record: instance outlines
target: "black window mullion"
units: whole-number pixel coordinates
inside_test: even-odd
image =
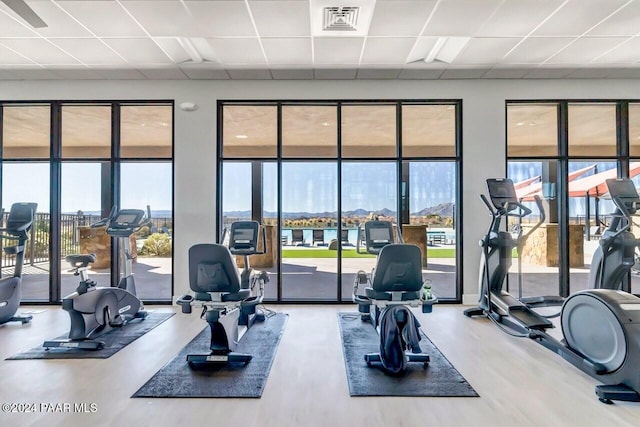
[[[336,121],[337,165],[337,237],[337,243],[338,247],[337,256],[337,301],[342,301],[342,237],[342,180],[341,131],[341,124],[342,104],[338,103],[336,106]]]
[[[559,103],[558,108],[558,148],[559,152],[558,169],[558,196],[559,210],[558,214],[559,262],[559,295],[564,297],[568,296],[570,292],[569,261],[570,252],[569,245],[569,208],[568,185],[568,149],[569,143],[568,102],[564,101]]]
[[[109,163],[104,162],[103,173],[101,177],[101,192],[102,196],[101,203],[102,217],[106,217],[114,205],[121,209],[121,188],[120,175],[121,169],[120,164],[121,142],[121,114],[120,105],[117,101],[111,104],[111,159]],[[112,286],[118,286],[121,261],[119,255],[119,242],[117,238],[111,237],[111,282]]]
[[[59,261],[61,258],[61,143],[62,125],[61,102],[54,102],[51,104],[50,125],[50,174],[50,228],[49,257],[50,271],[49,302],[58,302],[61,298],[61,265]]]
[[[277,246],[277,296],[276,298],[278,302],[282,302],[282,240],[281,238],[282,228],[282,158],[282,103],[277,103],[277,110],[277,188],[277,238],[275,243]]]
[[[616,127],[617,133],[616,137],[618,161],[618,176],[620,177],[629,178],[629,155],[630,151],[629,144],[629,105],[628,101],[621,101],[616,104]]]

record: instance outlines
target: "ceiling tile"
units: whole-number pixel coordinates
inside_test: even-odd
[[[624,40],[613,38],[580,38],[552,57],[547,60],[547,63],[554,64],[582,64],[587,63],[611,49],[620,44]]]
[[[476,67],[462,68],[457,68],[445,69],[439,79],[477,79],[482,77],[489,69],[485,68],[481,66]]]
[[[68,52],[80,61],[85,64],[97,65],[102,64],[106,65],[121,64],[127,63],[111,49],[98,39],[82,38],[51,38],[51,42]]]
[[[416,41],[414,45],[407,58],[407,63],[410,63],[423,60],[427,56],[438,40],[438,37],[419,37]]]
[[[408,68],[401,71],[398,77],[400,79],[439,79],[443,73],[445,69],[432,69]]]
[[[13,64],[17,65],[24,64],[34,64],[34,62],[15,52],[7,48],[2,45],[3,41],[4,40],[0,39],[0,64]]]
[[[304,38],[262,38],[262,44],[269,64],[312,64],[311,41],[309,36]]]
[[[194,66],[186,67],[181,65],[181,69],[190,79],[197,80],[215,80],[228,79],[230,78],[225,69],[202,68],[198,66]]]
[[[16,15],[6,6],[0,2],[0,38],[7,37],[11,38],[24,37],[38,37],[38,34],[29,27],[28,24],[23,24],[21,19],[8,16],[8,14]],[[3,11],[7,11],[4,14]]]
[[[620,10],[600,24],[588,33],[589,36],[629,36],[637,34],[640,30],[640,1],[636,1],[626,5]]]
[[[147,79],[152,80],[184,80],[188,78],[181,70],[176,67],[171,67],[167,68],[137,68]]]
[[[314,78],[314,69],[271,69],[271,73],[274,79],[291,80],[309,80]]]
[[[396,38],[386,37],[382,38],[374,37],[367,37],[361,63],[364,64],[405,64],[410,53],[417,39],[415,38]]]
[[[119,38],[117,39],[104,39],[105,42],[128,62],[132,64],[161,64],[172,63],[172,61],[150,38],[141,38],[129,39]]]
[[[504,37],[525,36],[537,26],[565,1],[563,0],[519,0],[515,1],[506,1],[499,6],[495,12],[484,24],[481,29],[477,32],[476,36],[485,37]]]
[[[265,58],[257,38],[227,38],[223,39],[207,39],[218,60],[224,64],[266,64]]]
[[[569,0],[559,11],[552,16],[533,33],[533,35],[540,36],[577,36],[582,34],[612,13],[618,8],[624,4],[628,0]]]
[[[38,1],[28,3],[34,11],[34,12],[44,20],[48,27],[35,29],[36,32],[45,37],[89,37],[93,35],[88,31],[67,13],[55,4],[50,2]]]
[[[311,36],[309,3],[298,1],[258,1],[250,0],[249,5],[260,37],[304,36]]]
[[[491,69],[484,74],[482,78],[491,79],[520,79],[524,77],[530,70],[530,68],[514,67],[499,67],[499,66]]]
[[[315,79],[328,80],[348,80],[355,79],[357,71],[356,64],[351,68],[316,68],[314,71],[314,75]]]
[[[463,49],[456,57],[453,62],[459,64],[487,64],[500,63],[503,57],[522,39],[516,38],[471,38]]]
[[[228,69],[227,71],[231,79],[240,80],[268,80],[272,79],[272,77],[269,70],[263,69],[253,69],[243,68],[241,69]]]
[[[257,37],[246,3],[242,1],[184,1],[193,18],[190,25],[186,30],[189,37],[235,37],[239,36],[250,37]]]
[[[429,1],[407,1],[377,2],[375,8],[369,30],[368,36],[393,36],[397,37],[406,36],[419,36],[436,2],[435,0]]]
[[[540,79],[558,79],[563,78],[575,70],[575,68],[567,67],[537,67],[539,68],[534,68],[523,77],[525,78]]]
[[[137,37],[145,35],[144,31],[128,13],[117,2],[109,0],[94,0],[88,1],[76,0],[59,2],[60,7],[61,6],[82,23],[91,31],[99,37]]]
[[[356,79],[393,79],[397,78],[401,70],[396,68],[397,69],[387,68],[360,68],[357,72]]]
[[[39,64],[53,65],[78,64],[78,61],[73,58],[52,44],[43,39],[4,39],[0,42],[5,46],[25,56]]]
[[[426,28],[422,35],[427,36],[474,36],[476,32],[480,29],[485,21],[490,18],[493,12],[502,2],[502,0],[448,0],[439,3]]]
[[[633,38],[625,41],[613,49],[594,60],[595,63],[620,64],[634,64],[640,61],[640,38]]]
[[[528,64],[539,64],[576,39],[574,38],[549,38],[531,37],[526,39],[510,52],[507,57],[502,59],[501,63]]]
[[[191,18],[186,8],[181,2],[175,1],[132,1],[126,0],[120,2],[126,8],[151,36],[178,36],[184,33],[187,26],[189,25]]]
[[[349,38],[327,37],[313,37],[314,49],[314,64],[355,64],[359,63],[364,38]]]
[[[97,72],[102,75],[105,79],[110,80],[142,80],[146,77],[136,69],[126,68],[93,68]]]

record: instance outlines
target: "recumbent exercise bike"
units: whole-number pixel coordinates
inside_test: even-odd
[[[210,333],[210,354],[191,354],[187,356],[188,365],[193,368],[236,363],[248,364],[252,360],[252,355],[235,352],[239,342],[255,321],[264,321],[264,315],[256,311],[257,305],[262,303],[265,285],[269,280],[267,272],[254,270],[250,267],[249,256],[266,253],[267,247],[266,232],[257,221],[235,221],[230,227],[228,247],[221,244],[196,244],[189,249],[189,283],[194,295],[184,295],[177,300],[177,304],[181,306],[183,313],[192,313],[192,307],[202,307],[201,318],[204,317],[209,325]],[[243,272],[238,271],[234,256],[242,256],[244,263]],[[262,235],[263,251],[258,250],[260,233]],[[227,229],[223,234],[222,242],[226,241]]]
[[[366,253],[377,255],[376,266],[370,275],[361,270],[357,274],[354,282],[352,299],[358,306],[358,310],[363,321],[370,321],[373,327],[377,329],[380,337],[380,353],[365,354],[364,358],[368,366],[380,366],[385,373],[396,375],[406,371],[409,362],[422,363],[426,368],[430,360],[429,355],[422,353],[418,342],[421,338],[419,329],[420,325],[408,307],[421,307],[423,313],[431,313],[433,304],[438,300],[430,293],[430,281],[422,281],[422,254],[417,246],[404,243],[399,228],[397,232],[399,243],[394,243],[393,226],[389,221],[372,220],[365,223],[364,232],[359,228],[356,252],[360,253],[360,241],[363,236]],[[359,285],[365,285],[365,295],[358,295]],[[425,284],[429,286],[429,292],[422,291]]]

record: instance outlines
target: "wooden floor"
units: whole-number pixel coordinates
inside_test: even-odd
[[[353,306],[277,306],[272,308],[291,314],[261,399],[133,399],[129,397],[197,334],[206,324],[197,314],[178,314],[107,360],[5,361],[6,357],[41,344],[44,340],[66,332],[68,315],[59,308],[45,308],[27,327],[15,324],[0,326],[0,403],[96,403],[98,412],[87,414],[51,413],[0,414],[1,426],[133,426],[311,426],[640,426],[640,403],[619,403],[609,406],[599,403],[594,394],[595,381],[571,366],[556,355],[531,341],[510,337],[500,332],[485,319],[468,319],[462,316],[462,306],[438,306],[431,315],[418,314],[423,328],[444,354],[479,393],[481,398],[350,398],[342,355],[336,312],[354,310]],[[171,311],[172,307],[150,307],[160,311]]]

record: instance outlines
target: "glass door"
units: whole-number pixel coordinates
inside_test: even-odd
[[[281,182],[282,194],[280,219],[281,223],[281,287],[283,300],[308,300],[333,301],[337,299],[337,260],[338,256],[337,215],[338,202],[337,191],[338,185],[337,162],[323,161],[313,162],[283,162]]]

